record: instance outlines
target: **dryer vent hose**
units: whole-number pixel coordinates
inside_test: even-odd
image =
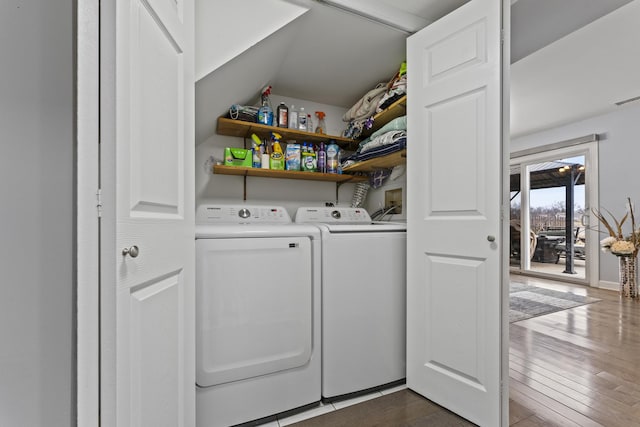
[[[359,208],[363,207],[370,185],[368,182],[361,182],[356,184],[354,192],[352,199],[351,206],[353,208]]]

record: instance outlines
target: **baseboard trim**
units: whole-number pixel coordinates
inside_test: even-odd
[[[618,282],[616,282],[600,280],[598,283],[598,288],[603,289],[618,291],[620,286]]]

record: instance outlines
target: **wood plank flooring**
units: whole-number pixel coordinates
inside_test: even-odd
[[[512,276],[512,281],[599,298],[603,301],[513,323],[510,328],[510,425],[518,427],[547,426],[587,426],[621,427],[640,426],[640,301],[621,298],[617,292],[597,289],[521,276]],[[409,390],[403,390],[291,425],[301,427],[369,426],[468,426],[468,422]]]

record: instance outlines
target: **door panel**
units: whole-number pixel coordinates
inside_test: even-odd
[[[435,325],[427,330],[425,364],[444,375],[449,375],[482,389],[486,381],[485,375],[477,361],[486,358],[485,344],[482,326],[485,322],[485,308],[481,303],[485,294],[484,283],[483,260],[473,260],[450,257],[426,256],[426,276],[432,284],[427,299],[429,303],[428,309],[429,325]],[[449,305],[438,303],[442,301],[456,301],[453,311]],[[475,339],[450,339],[463,336],[471,336]]]
[[[484,123],[485,114],[484,110],[486,101],[484,88],[472,92],[459,95],[438,102],[434,105],[425,106],[425,125],[430,132],[429,139],[439,142],[430,147],[430,154],[427,158],[427,169],[431,170],[431,176],[428,180],[430,199],[425,200],[430,215],[446,215],[454,212],[471,216],[483,215],[484,200],[481,196],[484,188],[484,160],[485,136],[481,128]],[[456,197],[451,197],[452,192],[456,192]],[[464,127],[459,125],[465,123]]]
[[[103,138],[101,165],[103,191],[114,200],[115,208],[107,206],[102,231],[103,311],[102,415],[103,424],[122,426],[189,426],[195,423],[195,323],[194,282],[195,248],[194,235],[193,46],[193,0],[117,0],[115,6],[103,1],[105,14],[101,14],[102,38],[101,115]],[[139,253],[122,251],[136,246]]]
[[[479,22],[473,23],[467,27],[462,28],[452,33],[447,37],[436,42],[425,49],[425,79],[424,84],[428,84],[442,78],[449,78],[453,74],[460,72],[467,68],[476,66],[480,63],[486,62],[486,51],[485,20]]]
[[[181,367],[184,361],[186,347],[181,330],[184,326],[183,300],[182,289],[184,287],[182,275],[178,273],[137,289],[128,289],[123,292],[123,297],[130,299],[121,303],[129,305],[131,316],[129,320],[131,331],[130,351],[131,363],[131,419],[138,425],[180,425],[184,408],[180,385],[184,374]]]
[[[175,40],[182,37],[173,37],[153,9],[143,3],[139,3],[134,11],[131,39],[131,76],[130,97],[131,101],[130,120],[131,130],[130,141],[131,159],[130,163],[131,207],[136,216],[145,216],[152,213],[182,215],[180,209],[184,196],[183,192],[184,170],[182,159],[184,147],[184,85],[178,83],[183,82],[183,53]]]
[[[503,420],[501,396],[501,365],[503,332],[501,310],[502,287],[501,258],[502,149],[501,66],[501,2],[493,0],[474,0],[409,38],[407,56],[409,80],[408,117],[410,155],[408,159],[408,208],[407,298],[407,383],[410,388],[479,425],[496,426]]]

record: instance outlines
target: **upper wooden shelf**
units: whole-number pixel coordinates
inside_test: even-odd
[[[357,148],[358,141],[340,136],[320,134],[292,129],[269,126],[252,122],[231,119],[224,117],[219,117],[217,124],[217,133],[223,135],[250,138],[252,133],[254,133],[263,139],[269,139],[271,132],[279,133],[282,137],[282,141],[291,140],[295,140],[299,142],[312,142],[317,143],[331,140],[335,140],[337,144],[344,148],[353,149]]]
[[[395,166],[406,163],[406,149],[384,156],[356,163],[353,165],[343,169],[343,173],[365,172],[369,172],[381,169],[389,169]]]
[[[346,182],[361,182],[369,179],[365,176],[361,176],[342,174],[333,174],[303,171],[275,170],[234,166],[214,165],[213,172],[217,174],[274,178],[288,179],[320,181],[341,183]]]
[[[372,128],[366,130],[362,132],[361,137],[363,139],[367,137],[390,121],[396,118],[401,116],[406,115],[406,106],[407,96],[405,95],[396,101],[384,110],[374,116],[374,120]]]

